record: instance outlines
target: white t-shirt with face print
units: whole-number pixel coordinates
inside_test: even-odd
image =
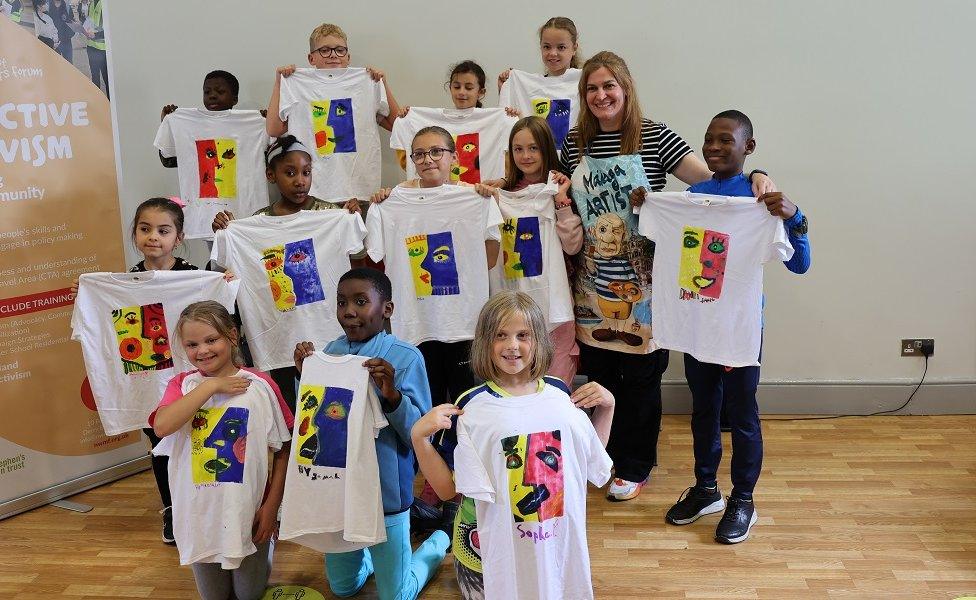
[[[277,450],[292,437],[280,404],[268,382],[252,372],[242,369],[236,375],[251,380],[247,390],[238,395],[216,394],[204,403],[191,420],[175,432],[165,437],[153,450],[154,455],[169,456],[168,477],[172,495],[174,533],[182,565],[197,563],[220,563],[224,569],[236,569],[243,559],[257,550],[252,540],[252,524],[263,497],[268,479],[268,449]],[[181,389],[183,396],[193,390],[207,378],[195,370],[181,378]]]
[[[391,320],[392,331],[400,338],[414,345],[429,340],[452,342],[473,339],[478,312],[489,296],[487,257],[484,240],[498,239],[498,226],[503,220],[494,199],[481,197],[469,186],[443,185],[432,188],[409,188],[398,185],[384,202],[371,206],[366,221],[368,232],[367,252],[372,260],[385,262],[386,272],[393,283],[393,299],[396,307]]]
[[[350,267],[349,256],[361,250],[366,232],[361,216],[343,210],[303,211],[287,216],[258,215],[232,221],[227,229],[218,230],[210,259],[234,272],[242,282],[240,305],[243,326],[256,368],[268,370],[292,365],[295,345],[301,341],[312,341],[316,347],[322,347],[343,333],[335,313],[337,281]]]
[[[486,598],[525,599],[593,599],[586,535],[586,482],[602,487],[610,477],[611,462],[586,414],[574,406],[564,391],[544,383],[535,394],[514,397],[503,394],[488,383],[478,397],[467,403],[457,422],[458,445],[454,452],[455,482],[457,491],[475,502]]]
[[[239,281],[224,282],[222,274],[208,271],[157,271],[118,273],[89,273],[81,275],[71,321],[71,338],[80,342],[89,381],[105,433],[111,435],[148,427],[147,419],[161,397],[168,381],[177,373],[191,369],[175,329],[181,312],[191,303],[214,299],[233,313],[239,286]]]
[[[321,552],[347,552],[385,541],[386,534],[375,442],[380,430],[388,424],[363,362],[370,357],[356,355],[334,356],[317,352],[304,360],[296,408],[296,416],[282,508],[280,539],[293,541]]]
[[[239,216],[251,214],[269,203],[268,186],[265,173],[264,152],[269,143],[265,119],[257,110],[236,110],[216,111],[194,108],[180,108],[163,118],[158,129],[154,145],[164,157],[177,157],[180,196],[186,204],[184,230],[187,239],[213,239],[212,222],[218,212],[227,210]]]
[[[503,85],[499,93],[499,106],[518,109],[523,116],[537,116],[545,119],[552,130],[556,148],[560,149],[570,129],[576,125],[579,112],[579,82],[581,75],[581,69],[570,68],[561,76],[549,76],[512,69],[507,80]]]
[[[731,367],[759,366],[761,337],[763,266],[767,261],[786,261],[794,254],[780,218],[770,215],[765,206],[754,199],[706,195],[687,192],[661,192],[649,194],[640,210],[639,231],[656,243],[653,275],[652,313],[654,317],[654,337],[660,347],[689,353],[699,361]]]
[[[490,288],[492,293],[501,290],[515,290],[525,292],[533,298],[543,311],[551,330],[560,324],[574,320],[572,301],[561,243],[555,230],[555,211],[553,198],[559,187],[551,182],[534,184],[515,192],[498,191],[496,198],[504,221],[500,228],[501,236],[499,260],[490,272]]]
[[[420,129],[430,126],[439,126],[445,129],[454,137],[458,161],[452,166],[452,182],[474,183],[505,177],[505,157],[510,131],[517,119],[509,116],[500,108],[484,108],[458,109],[411,107],[406,116],[395,120],[390,142],[391,148],[405,151],[409,156],[414,137]],[[416,167],[408,155],[406,162],[406,172],[408,180],[417,177]]]
[[[313,171],[310,195],[321,198],[354,197],[365,200],[379,188],[381,171],[380,139],[375,115],[388,116],[389,107],[383,83],[372,80],[365,68],[325,69],[304,68],[296,70],[291,76],[280,79],[280,118],[288,122],[288,132],[313,152]]]

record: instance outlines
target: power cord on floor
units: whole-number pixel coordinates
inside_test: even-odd
[[[928,361],[931,351],[926,352],[923,348],[923,353],[925,360],[922,377],[906,401],[898,407],[893,409],[878,411],[866,414],[851,414],[831,415],[812,417],[780,418],[775,418],[761,417],[761,420],[770,421],[800,421],[823,420],[844,418],[851,417],[867,417],[895,413],[902,410],[908,406],[923,383],[927,373]]]

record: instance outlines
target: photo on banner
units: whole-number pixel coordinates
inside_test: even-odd
[[[79,345],[71,340],[72,282],[83,272],[125,270],[107,73],[102,73],[106,51],[101,0],[74,2],[0,0],[0,125],[0,519],[107,480],[94,478],[125,475],[117,469],[145,456],[147,447],[139,431],[106,437],[96,410]]]

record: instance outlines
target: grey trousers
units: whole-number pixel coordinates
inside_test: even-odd
[[[197,588],[202,600],[230,600],[232,591],[237,600],[260,600],[266,590],[271,568],[271,559],[273,555],[273,545],[269,542],[257,545],[257,551],[245,558],[237,569],[229,570],[222,569],[220,563],[195,563],[191,565]]]

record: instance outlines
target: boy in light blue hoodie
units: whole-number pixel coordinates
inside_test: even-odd
[[[451,542],[444,531],[437,530],[411,554],[409,509],[413,501],[414,457],[410,433],[415,422],[431,408],[431,397],[423,357],[417,348],[384,330],[385,321],[393,314],[392,287],[389,278],[377,269],[357,268],[349,271],[340,278],[337,289],[337,317],[345,334],[327,345],[324,353],[336,355],[352,354],[372,357],[365,361],[389,426],[382,429],[375,442],[387,536],[387,541],[359,551],[326,554],[326,575],[333,593],[341,597],[351,596],[360,590],[371,573],[375,573],[378,594],[381,599],[415,599],[445,556]],[[296,347],[294,357],[299,373],[305,357],[315,352],[312,342],[301,342]]]

